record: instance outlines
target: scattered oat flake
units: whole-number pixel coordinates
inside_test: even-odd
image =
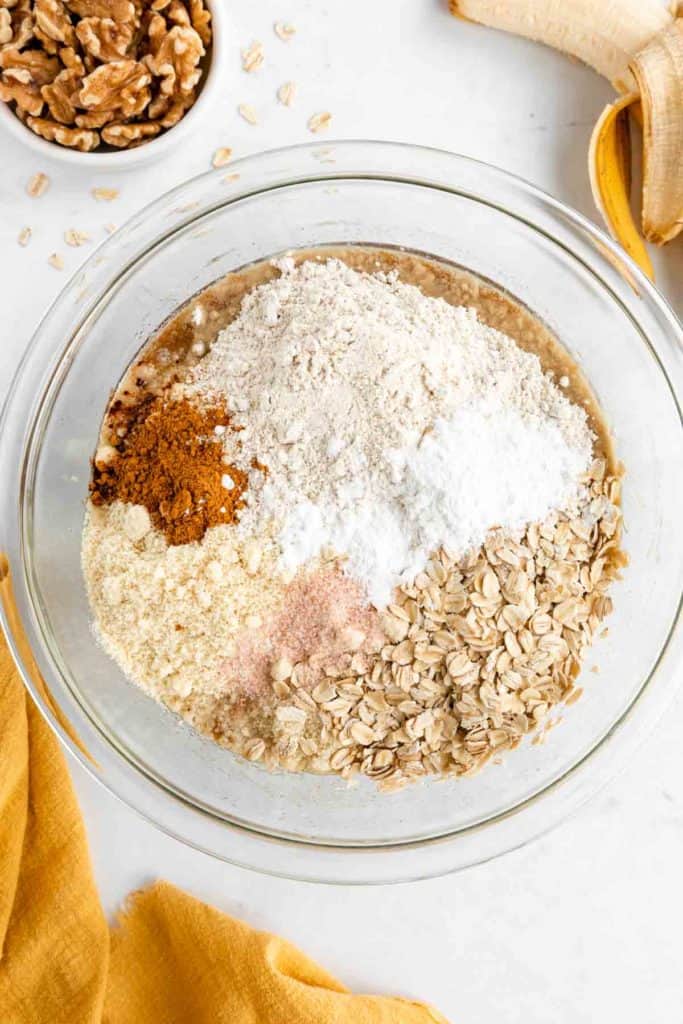
[[[242,67],[245,72],[254,72],[260,69],[264,62],[264,51],[262,43],[258,41],[253,41],[249,47],[241,51],[242,59]]]
[[[52,253],[48,259],[48,263],[55,269],[61,271],[64,267],[64,263],[61,255],[57,253]]]
[[[73,247],[78,247],[84,244],[90,240],[90,236],[86,233],[72,228],[65,231],[64,238],[67,244]]]
[[[330,112],[324,111],[325,112],[320,112],[310,117],[307,123],[308,130],[313,133],[317,133],[321,131],[327,130],[331,122],[332,116]]]
[[[32,230],[29,226],[25,226],[20,231],[17,239],[19,246],[25,247],[28,245],[32,235]]]
[[[42,172],[38,172],[29,179],[26,188],[27,194],[33,198],[35,198],[42,196],[50,185],[50,180],[48,176]]]
[[[252,125],[258,124],[258,116],[254,107],[249,104],[240,104],[238,107],[238,112],[243,119]]]
[[[239,173],[235,172],[223,176],[222,181],[225,183],[230,183],[238,180],[240,177]]]
[[[296,29],[292,24],[281,22],[276,22],[274,25],[274,31],[278,38],[285,42],[289,42],[296,33]]]
[[[107,202],[115,200],[119,195],[119,190],[114,188],[108,188],[98,187],[91,190],[93,197],[98,201],[107,201]]]
[[[117,225],[112,222],[110,222],[104,225],[104,230],[109,234],[113,234],[117,229]]]
[[[212,159],[212,166],[215,168],[220,168],[226,165],[232,157],[232,149],[228,147],[223,147],[216,150]]]
[[[277,98],[281,104],[289,107],[293,104],[296,94],[296,83],[292,81],[289,81],[282,84],[277,91]]]

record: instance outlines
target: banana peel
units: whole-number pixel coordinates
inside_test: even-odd
[[[550,45],[585,62],[611,81],[622,97],[605,108],[593,131],[589,153],[589,172],[595,202],[611,233],[649,276],[653,277],[652,265],[630,209],[630,162],[629,115],[643,123],[643,166],[642,233],[646,239],[660,246],[675,237],[683,226],[683,2],[676,0],[667,8],[655,0],[522,0],[449,0],[450,11],[459,17],[504,30]]]
[[[597,206],[612,235],[646,274],[650,279],[654,280],[654,271],[646,248],[632,214],[630,202],[631,180],[631,155],[629,117],[629,109],[639,104],[639,96],[632,92],[607,106],[600,117],[592,134],[589,152],[589,169],[592,191]]]

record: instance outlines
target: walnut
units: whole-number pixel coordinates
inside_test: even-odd
[[[39,50],[26,50],[21,52],[12,48],[8,48],[0,53],[0,67],[9,75],[10,71],[21,70],[28,74],[30,82],[39,86],[44,85],[54,80],[61,68],[59,60],[55,57],[51,57]]]
[[[189,9],[192,26],[200,37],[205,46],[209,45],[212,36],[211,29],[211,15],[204,5],[203,0],[189,0]]]
[[[151,81],[151,77],[145,65],[133,60],[120,60],[101,65],[85,78],[78,97],[79,105],[89,110],[100,111],[119,110],[124,117],[139,116],[149,101],[151,93],[148,87]]]
[[[65,69],[58,75],[51,84],[44,85],[41,90],[42,96],[46,102],[51,115],[54,120],[66,125],[73,125],[77,113],[74,102],[78,92],[82,85],[82,79],[76,70]]]
[[[161,130],[161,125],[153,122],[131,123],[122,123],[118,122],[104,127],[101,133],[102,140],[110,145],[121,148],[137,144],[157,135]]]
[[[84,76],[86,72],[86,69],[81,55],[72,47],[65,47],[59,50],[59,57],[66,69],[76,71],[79,75]]]
[[[162,44],[167,32],[167,28],[165,20],[160,14],[153,13],[149,19],[146,28],[146,34],[149,40],[148,49],[149,54],[156,56]]]
[[[4,81],[18,82],[22,84],[29,85],[32,83],[31,73],[26,69],[22,68],[16,68],[12,67],[7,69],[4,73]]]
[[[86,151],[103,144],[119,148],[139,145],[174,126],[195,102],[202,73],[200,62],[211,40],[211,18],[203,0],[0,0],[0,100],[11,104],[14,114],[44,139]]]
[[[76,27],[76,33],[84,49],[93,56],[104,62],[114,61],[124,57],[133,39],[134,29],[132,24],[127,22],[117,22],[110,18],[87,17],[80,20]]]
[[[57,54],[59,47],[57,42],[49,36],[36,24],[33,25],[33,35],[40,43],[45,52],[52,55]]]
[[[10,14],[11,19],[12,35],[11,42],[2,45],[4,47],[12,47],[20,50],[29,43],[34,36],[34,20],[31,10],[20,5],[14,8]]]
[[[75,41],[75,34],[73,25],[63,3],[59,0],[34,0],[35,34],[41,41],[45,38],[55,43],[63,43],[71,47]]]
[[[75,122],[78,127],[89,129],[98,129],[111,122],[120,116],[120,111],[112,110],[105,110],[103,111],[91,111],[87,113],[78,113],[75,118]]]
[[[167,20],[173,24],[187,27],[191,26],[190,16],[186,5],[180,0],[171,0],[170,4],[164,13]]]
[[[145,63],[155,76],[161,78],[160,88],[161,94],[190,93],[201,77],[201,71],[198,67],[199,60],[205,52],[201,39],[194,29],[182,26],[174,26],[165,37],[156,55],[149,55],[143,59]]]
[[[150,118],[155,119],[165,115],[170,108],[173,102],[173,98],[163,94],[159,93],[152,97],[147,111]]]
[[[18,109],[33,116],[39,116],[43,109],[44,103],[38,86],[32,84],[28,85],[15,81],[7,80],[4,75],[0,79],[0,100],[8,103],[12,102],[16,103]]]
[[[133,22],[135,17],[135,6],[128,0],[65,0],[67,8],[80,17],[87,17],[110,18],[117,22]]]
[[[96,148],[99,143],[99,135],[95,132],[66,126],[55,121],[37,117],[30,117],[26,120],[30,128],[37,134],[48,141],[53,141],[65,146],[87,152]]]
[[[195,94],[191,93],[171,97],[160,94],[151,101],[147,112],[150,118],[157,121],[163,129],[167,129],[175,125],[184,115],[187,110],[194,104]]]
[[[0,8],[0,44],[4,44],[11,43],[13,38],[12,18],[8,9],[4,8]]]

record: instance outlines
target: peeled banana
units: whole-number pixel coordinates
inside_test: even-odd
[[[644,161],[643,170],[643,204],[642,215],[643,233],[648,240],[660,245],[669,241],[679,233],[683,226],[683,20],[677,20],[665,31],[658,34],[634,57],[631,67],[637,83],[642,105]]]
[[[605,108],[594,129],[589,152],[589,168],[594,200],[610,230],[641,268],[652,278],[652,265],[630,210],[630,164],[629,117],[634,115],[643,125],[643,167],[642,232],[647,240],[660,245],[674,238],[683,226],[683,2],[677,0],[668,8],[654,0],[449,0],[451,12],[459,17],[518,34],[550,45],[583,61],[610,80],[622,97]]]
[[[619,92],[629,91],[635,86],[629,67],[632,56],[658,32],[666,28],[672,22],[672,14],[656,0],[450,0],[450,10],[455,15],[541,42],[580,59],[611,81]]]

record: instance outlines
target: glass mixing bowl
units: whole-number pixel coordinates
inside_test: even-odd
[[[144,210],[100,247],[66,288],[39,327],[14,381],[3,418],[0,541],[4,621],[14,653],[31,693],[65,745],[110,791],[170,834],[217,857],[259,870],[312,880],[378,882],[434,875],[478,862],[521,844],[562,819],[627,760],[674,690],[682,645],[679,615],[683,566],[683,438],[680,408],[683,342],[682,328],[659,294],[625,256],[585,219],[535,188],[497,169],[443,152],[384,143],[348,142],[272,151],[236,163],[229,172],[210,172],[174,190]],[[627,468],[623,499],[629,567],[615,590],[608,635],[593,650],[600,674],[586,673],[585,692],[542,746],[528,743],[471,779],[426,782],[393,794],[378,794],[368,781],[349,788],[336,777],[271,774],[204,740],[129,683],[93,639],[79,560],[80,536],[91,456],[110,391],[151,331],[199,289],[231,270],[293,247],[351,242],[406,247],[455,263],[493,282],[529,307],[554,330],[592,382],[615,436],[617,451]]]

